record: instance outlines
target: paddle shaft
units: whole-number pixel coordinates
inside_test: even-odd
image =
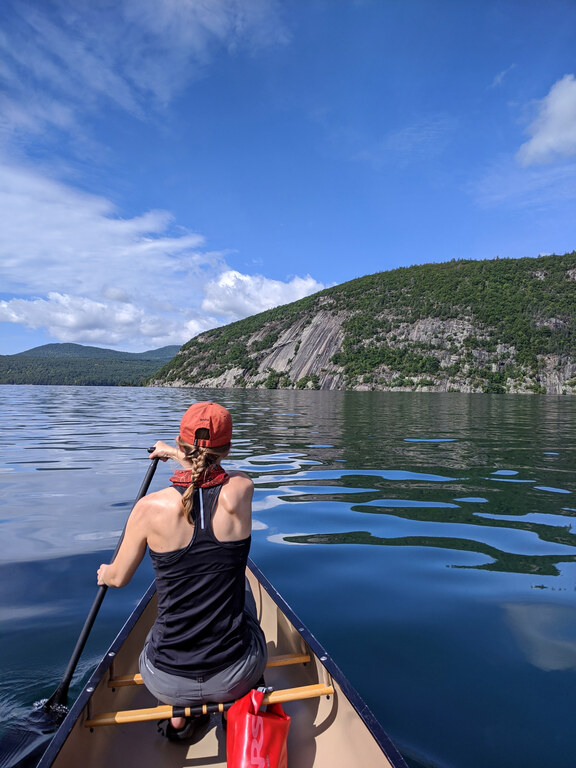
[[[67,699],[68,691],[73,675],[92,628],[108,588],[104,585],[98,588],[97,594],[78,639],[59,686],[45,703],[43,708],[48,710],[56,706],[65,704]],[[136,504],[147,492],[151,482],[158,463],[158,458],[154,458],[149,466],[132,508],[133,509]],[[112,562],[118,552],[124,536],[125,526],[113,554]]]

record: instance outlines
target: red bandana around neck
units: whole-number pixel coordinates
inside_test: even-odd
[[[229,476],[227,472],[219,465],[209,467],[201,473],[196,482],[195,487],[200,488],[212,487],[225,483]],[[173,476],[170,478],[170,482],[174,485],[182,487],[188,487],[191,483],[191,470],[176,470]]]

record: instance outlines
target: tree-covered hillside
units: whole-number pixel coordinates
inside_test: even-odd
[[[141,353],[131,353],[75,344],[48,344],[13,355],[0,356],[0,384],[89,385],[97,386],[140,385],[178,352],[179,346],[169,346]]]
[[[560,256],[482,261],[461,260],[403,268],[355,279],[301,300],[199,335],[183,346],[179,354],[153,377],[154,383],[174,385],[400,389],[419,388],[489,392],[528,391],[573,392],[576,385],[576,251]]]
[[[159,360],[164,362],[173,358],[178,351],[180,347],[176,345],[165,346],[160,348],[139,353],[133,353],[73,343],[52,343],[29,349],[12,356],[17,357],[26,357],[60,359],[69,358],[78,359],[107,359],[140,361]]]

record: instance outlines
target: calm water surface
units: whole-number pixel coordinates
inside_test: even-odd
[[[216,399],[232,410],[236,439],[227,465],[251,474],[256,484],[252,557],[342,667],[412,765],[440,768],[573,767],[573,713],[576,684],[576,500],[576,398],[440,394],[90,388],[2,386],[0,450],[0,719],[5,729],[56,688],[96,593],[96,568],[110,556],[148,465],[146,447],[158,439],[170,441],[177,435],[179,417],[193,400]],[[70,691],[74,696],[151,579],[151,567],[145,562],[127,589],[109,590]],[[165,486],[172,467],[159,466],[151,489]]]

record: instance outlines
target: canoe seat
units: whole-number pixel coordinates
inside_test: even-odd
[[[273,656],[275,657],[269,657],[266,667],[270,668],[310,662],[310,654],[297,653]],[[107,684],[109,688],[116,688],[134,685],[143,685],[143,680],[139,673],[132,674],[109,679]]]
[[[160,720],[175,717],[188,717],[200,714],[209,714],[215,712],[222,712],[230,708],[234,702],[207,704],[190,707],[176,707],[169,705],[162,705],[151,708],[128,710],[104,713],[92,717],[84,722],[84,726],[88,728],[124,723]],[[263,705],[315,698],[334,694],[334,689],[332,685],[319,683],[311,685],[273,691],[267,694],[263,701]]]

